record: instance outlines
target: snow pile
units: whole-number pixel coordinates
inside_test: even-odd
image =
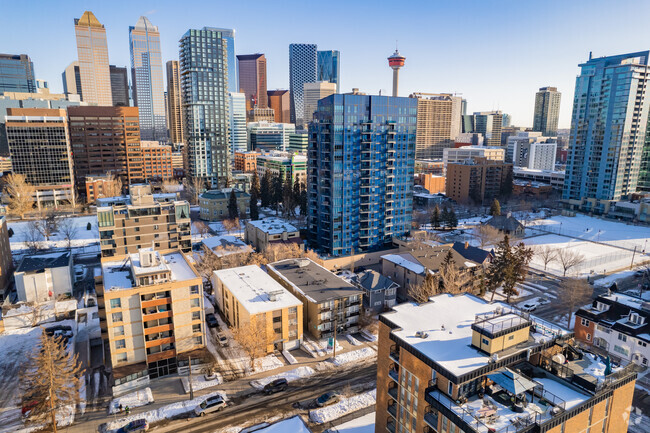
[[[579,362],[585,362],[589,364],[583,368],[583,372],[592,376],[598,380],[599,382],[605,380],[605,371],[606,367],[605,363],[602,358],[594,354],[589,353],[585,353],[583,360]],[[614,368],[613,366],[612,373],[620,369],[620,367]]]
[[[325,407],[313,410],[309,414],[311,421],[320,424],[328,422],[369,406],[376,404],[376,389],[348,398],[343,398],[338,403]]]
[[[337,432],[338,433],[375,433],[375,411],[337,426],[335,430],[331,431],[331,433]]]
[[[192,390],[196,391],[205,389],[219,385],[223,383],[223,378],[220,373],[216,373],[216,377],[211,380],[206,380],[204,376],[196,376],[192,378]],[[181,377],[181,382],[183,387],[186,394],[190,393],[189,379],[186,377]]]
[[[351,335],[349,334],[347,334],[346,337],[350,343],[354,346],[357,346],[362,344],[362,343]]]
[[[109,414],[114,414],[119,412],[119,406],[122,405],[123,411],[127,406],[131,408],[143,406],[154,402],[154,400],[151,389],[147,387],[147,388],[130,393],[113,399],[109,405]]]
[[[311,376],[315,373],[314,369],[310,367],[303,366],[292,370],[287,371],[283,373],[254,380],[250,382],[253,387],[257,389],[263,389],[265,385],[277,379],[283,378],[290,382],[302,379]]]
[[[344,353],[336,356],[332,361],[335,365],[340,366],[353,362],[376,356],[376,352],[372,349],[368,347],[361,349]]]
[[[286,360],[292,365],[297,363],[298,362],[294,356],[287,350],[283,350],[282,353]]]
[[[274,355],[267,355],[267,356],[260,358],[255,359],[254,364],[254,373],[259,373],[268,371],[276,369],[282,367],[284,364]]]
[[[294,417],[281,421],[259,430],[254,430],[258,433],[311,433],[299,415]]]
[[[360,331],[360,334],[367,339],[372,342],[378,341],[377,340],[377,336],[364,329]]]

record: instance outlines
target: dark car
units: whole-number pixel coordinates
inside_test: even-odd
[[[288,381],[284,378],[280,378],[271,382],[264,386],[263,392],[268,395],[278,392],[285,391],[288,387]]]
[[[149,425],[146,419],[139,419],[132,421],[127,424],[119,429],[117,433],[124,433],[141,432],[148,431]]]
[[[218,326],[218,322],[214,314],[210,313],[205,316],[208,327],[213,328],[217,327]]]
[[[322,395],[316,399],[316,405],[319,407],[324,407],[339,402],[341,398],[340,394],[334,391],[330,392],[329,392]]]

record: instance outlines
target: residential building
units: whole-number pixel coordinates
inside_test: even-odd
[[[396,303],[397,292],[399,285],[378,272],[369,269],[360,273],[357,280],[357,285],[364,290],[363,299],[364,308],[372,310],[376,313],[380,313],[387,309],[393,307]]]
[[[414,186],[419,185],[428,191],[429,194],[445,193],[445,177],[438,175],[422,173],[416,173],[414,176]]]
[[[178,175],[178,173],[184,173],[184,156],[182,150],[172,150],[171,158],[172,162],[172,167],[175,177],[183,177]]]
[[[185,124],[182,105],[181,86],[180,69],[178,60],[171,60],[166,63],[167,90],[166,94],[167,100],[166,106],[167,108],[167,115],[166,117],[169,131],[170,141],[175,144],[185,143]]]
[[[274,110],[274,122],[279,123],[291,123],[290,110],[290,94],[288,90],[268,90],[267,92],[269,109],[270,108]]]
[[[321,100],[309,129],[308,179],[307,183],[308,205],[308,235],[310,243],[325,253],[335,256],[380,249],[392,243],[392,239],[410,232],[412,213],[412,194],[415,156],[415,136],[417,105],[416,99],[352,94],[336,94]],[[345,128],[346,134],[337,133]]]
[[[335,83],[327,81],[318,81],[313,83],[304,83],[303,92],[304,118],[304,124],[308,124],[312,121],[314,112],[315,112],[318,106],[318,101],[328,96],[336,93],[337,84]]]
[[[307,156],[299,154],[293,154],[288,152],[274,151],[264,152],[257,156],[257,168],[258,176],[261,180],[266,171],[270,171],[272,177],[280,175],[285,179],[290,179],[292,184],[296,182],[297,179],[299,183],[307,184],[307,171],[308,161]]]
[[[83,190],[85,177],[89,175],[102,175],[110,172],[122,178],[124,185],[136,184],[144,180],[142,153],[140,142],[139,117],[137,107],[121,107],[86,106],[82,107],[69,107],[68,112],[70,127],[70,138],[73,154],[74,166],[77,188]]]
[[[219,236],[213,236],[206,238],[201,241],[202,245],[212,254],[219,258],[223,258],[227,256],[237,256],[242,257],[247,256],[254,252],[252,247],[244,242],[241,238],[234,236],[221,235]]]
[[[302,241],[300,237],[300,232],[298,228],[284,220],[276,217],[268,217],[260,220],[248,221],[246,223],[244,238],[246,242],[253,246],[257,251],[262,252],[266,250],[269,246],[278,243],[294,243],[302,245]]]
[[[459,203],[464,203],[473,202],[477,204],[482,204],[490,201],[502,195],[508,186],[507,184],[512,181],[512,164],[479,157],[473,157],[462,162],[450,163],[447,166],[446,177],[446,196]]]
[[[235,153],[235,169],[245,173],[252,173],[256,172],[257,168],[257,157],[261,154],[254,151],[247,151],[243,152],[239,151]]]
[[[307,154],[309,141],[308,140],[309,136],[307,130],[299,130],[289,135],[289,145],[287,149],[288,151],[303,154]]]
[[[559,115],[561,98],[561,94],[556,87],[543,87],[536,93],[535,100],[533,126],[533,131],[541,132],[543,136],[557,137]]]
[[[416,159],[415,164],[415,173],[421,173],[439,175],[443,175],[444,171],[444,163],[442,159],[430,160]]]
[[[506,153],[506,160],[513,163],[514,166],[540,170],[554,170],[555,166],[557,149],[557,142],[555,137],[542,137],[540,132],[519,132],[516,136],[509,136]]]
[[[86,10],[80,19],[75,19],[75,29],[82,94],[84,102],[101,106],[113,106],[106,32],[104,25],[99,22],[92,12]]]
[[[199,196],[200,213],[199,215],[202,220],[215,221],[229,219],[229,211],[228,207],[231,190],[235,191],[237,202],[238,214],[243,216],[249,214],[250,194],[238,189],[230,188],[224,188],[220,190],[210,190],[203,193]]]
[[[234,30],[204,27],[200,30],[191,29],[184,34],[180,41],[180,66],[184,116],[186,121],[188,176],[194,178],[200,178],[214,186],[223,185],[228,177],[230,164],[228,135],[229,119],[229,103],[228,92],[238,92],[236,81],[236,62],[234,58]],[[213,65],[225,65],[218,68]]]
[[[65,110],[61,109],[19,108],[8,108],[5,119],[6,133],[12,164],[12,172],[25,176],[25,180],[35,187],[37,203],[39,210],[44,206],[58,207],[61,201],[75,205],[72,151],[69,139],[68,122]]]
[[[212,284],[214,291],[216,304],[223,313],[227,323],[232,327],[239,328],[252,321],[259,321],[266,326],[267,331],[273,329],[273,334],[266,348],[267,353],[272,353],[277,350],[290,350],[299,348],[303,337],[303,303],[257,265],[252,265],[214,271],[212,277]]]
[[[513,167],[513,179],[517,180],[544,183],[550,185],[555,189],[561,191],[564,185],[565,171],[536,170],[519,167]]]
[[[553,188],[551,185],[534,182],[527,181],[513,180],[513,187],[512,194],[523,199],[525,198],[521,196],[530,197],[546,197],[550,196],[553,192]]]
[[[117,260],[101,260],[102,276],[96,282],[101,333],[109,356],[115,385],[121,385],[141,377],[152,379],[177,373],[179,362],[187,360],[188,354],[198,359],[206,343],[202,278],[181,251],[155,251],[150,248],[145,248]]]
[[[233,170],[232,175],[230,182],[230,186],[233,188],[238,189],[245,192],[250,194],[250,192],[253,180],[254,173],[245,173],[234,171]]]
[[[102,258],[111,257],[119,258],[137,252],[141,249],[152,245],[156,250],[179,249],[188,253],[191,249],[191,235],[189,205],[188,201],[178,201],[176,194],[151,194],[151,188],[147,185],[131,185],[129,189],[129,196],[97,199],[97,215]]]
[[[69,251],[54,253],[43,253],[25,256],[16,269],[14,275],[18,300],[22,302],[37,303],[56,300],[60,297],[65,296],[71,297],[73,293],[74,277],[72,253]]]
[[[507,147],[508,140],[511,136],[515,136],[521,132],[533,132],[530,128],[511,126],[509,127],[503,127],[501,135],[501,146]]]
[[[265,54],[259,54],[241,55],[237,55],[239,78],[239,89],[238,91],[245,94],[245,107],[246,111],[251,111],[254,107],[267,108],[268,106],[266,63]]]
[[[304,123],[304,105],[303,92],[305,83],[314,83],[317,79],[317,46],[314,44],[289,44],[289,69],[290,91],[290,122],[301,128]]]
[[[449,94],[414,93],[408,97],[417,98],[416,157],[422,159],[443,158],[443,149],[453,147],[456,139],[461,132],[461,104],[462,98]]]
[[[458,253],[465,259],[478,264],[484,267],[488,267],[491,262],[493,258],[492,252],[483,249],[469,245],[469,242],[453,242],[452,248]]]
[[[120,67],[113,65],[109,65],[109,69],[111,88],[112,101],[114,106],[130,106],[129,89],[129,82],[127,68],[125,67]]]
[[[469,294],[457,295],[441,294],[422,304],[408,303],[397,305],[389,312],[380,314],[375,431],[462,432],[475,433],[528,431],[569,432],[594,431],[610,433],[627,431],[627,418],[619,415],[630,411],[636,376],[630,369],[622,369],[607,375],[590,370],[592,355],[580,350],[571,344],[572,333],[504,303],[491,303]]]
[[[102,175],[87,175],[84,181],[85,185],[86,201],[88,203],[94,203],[97,199],[107,197],[107,193],[110,193],[113,189],[113,179],[111,174],[106,174]],[[106,191],[107,187],[109,191]]]
[[[247,124],[248,138],[248,148],[251,150],[260,150],[269,151],[276,150],[285,151],[289,146],[289,142],[290,134],[295,133],[295,125],[291,124],[276,123],[265,121],[259,122],[250,122]]]
[[[362,303],[363,291],[335,275],[310,259],[288,259],[266,265],[267,271],[271,276],[303,303],[303,328],[318,339],[332,337],[335,331],[339,334],[359,332],[359,316]]]
[[[509,213],[506,215],[497,215],[493,216],[488,220],[482,223],[484,225],[490,226],[496,229],[501,233],[509,236],[513,238],[520,238],[525,236],[525,227],[516,219]]]
[[[82,100],[82,92],[79,65],[79,61],[74,61],[67,66],[62,74],[63,90],[66,96],[73,94],[79,95]]]
[[[132,83],[134,104],[139,108],[141,136],[143,140],[165,141],[167,137],[163,70],[161,54],[160,37],[158,27],[153,25],[146,17],[141,16],[135,26],[129,26],[129,36],[131,60]]]
[[[340,52],[337,50],[328,50],[326,51],[317,51],[317,74],[316,81],[324,81],[336,84],[336,88],[335,93],[340,93]]]
[[[229,146],[230,154],[234,159],[234,155],[238,152],[246,152],[247,148],[246,102],[246,95],[243,93],[229,93],[229,102],[230,106],[229,115]]]
[[[13,271],[13,263],[6,217],[0,214],[0,301],[4,302],[5,298],[5,292],[10,282]]]
[[[247,112],[247,116],[248,122],[273,122],[275,118],[275,111],[271,108],[266,108],[254,107],[253,109]]]
[[[484,158],[488,160],[501,162],[505,161],[506,153],[505,148],[494,146],[462,146],[464,147],[452,148],[445,148],[443,154],[443,163],[445,172],[446,172],[448,164],[453,163],[462,163],[467,160],[473,158]]]
[[[0,174],[10,173],[12,170],[11,158],[9,155],[8,157],[0,156]]]
[[[33,63],[28,55],[24,54],[0,54],[0,94],[7,92],[15,92],[36,93],[37,91]]]
[[[503,117],[503,113],[500,111],[491,111],[489,112],[476,112],[472,115],[464,115],[462,132],[467,133],[481,133],[485,140],[485,144],[488,146],[501,146],[501,133]]]
[[[166,180],[173,177],[172,154],[172,145],[164,145],[157,141],[141,141],[142,160],[143,168],[143,181],[148,182],[154,180]]]
[[[650,50],[607,57],[591,58],[580,65],[581,72],[576,81],[570,137],[570,141],[563,193],[563,199],[574,199],[591,198],[599,200],[619,200],[637,191],[637,186],[644,191],[648,172],[643,155],[650,100],[644,96],[649,81],[648,61]]]

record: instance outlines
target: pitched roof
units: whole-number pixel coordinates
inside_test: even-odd
[[[358,283],[365,289],[369,291],[384,290],[389,288],[394,285],[397,286],[397,284],[388,278],[377,272],[373,270],[367,270],[359,275],[358,279]]]
[[[591,306],[580,308],[576,313],[576,317],[586,318],[592,321],[627,335],[633,335],[650,343],[650,303],[643,298],[618,293],[610,295],[602,295],[596,298]],[[632,323],[628,319],[630,312],[634,312],[645,319],[643,324],[639,325]],[[607,307],[603,311],[596,308],[598,303],[603,304]]]
[[[29,272],[51,268],[56,268],[68,266],[70,265],[70,251],[65,252],[40,254],[28,256],[22,260],[16,272]]]
[[[494,216],[489,220],[484,223],[496,228],[500,230],[510,231],[514,231],[524,227],[518,220],[511,216],[507,215],[497,215],[499,216]]]
[[[466,259],[473,261],[480,264],[485,262],[485,261],[491,254],[491,252],[483,249],[466,244],[462,242],[454,242],[452,248]]]
[[[446,256],[450,251],[453,260],[459,268],[469,268],[477,266],[478,262],[466,258],[448,245],[442,245],[433,247],[425,247],[421,249],[416,249],[411,251],[387,255],[382,256],[382,259],[388,260],[398,265],[409,269],[418,274],[422,274],[427,270],[436,272],[440,269]]]

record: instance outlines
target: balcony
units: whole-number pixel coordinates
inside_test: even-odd
[[[397,363],[399,363],[399,347],[396,345],[392,345],[390,349],[390,353],[389,355],[392,360]]]
[[[393,384],[390,385],[393,385],[389,387],[388,392],[389,396],[394,400],[397,401],[398,397],[398,389],[397,385]]]
[[[388,422],[386,427],[387,431],[391,433],[395,433],[396,431],[396,429],[395,422],[391,421],[389,422]]]
[[[424,422],[435,431],[437,431],[438,425],[438,415],[431,412],[427,412],[424,416]]]
[[[389,377],[393,379],[394,381],[398,383],[399,381],[399,368],[398,364],[394,363],[388,372]]]
[[[397,404],[393,403],[394,404],[390,404],[387,409],[388,413],[396,420],[397,408]]]

